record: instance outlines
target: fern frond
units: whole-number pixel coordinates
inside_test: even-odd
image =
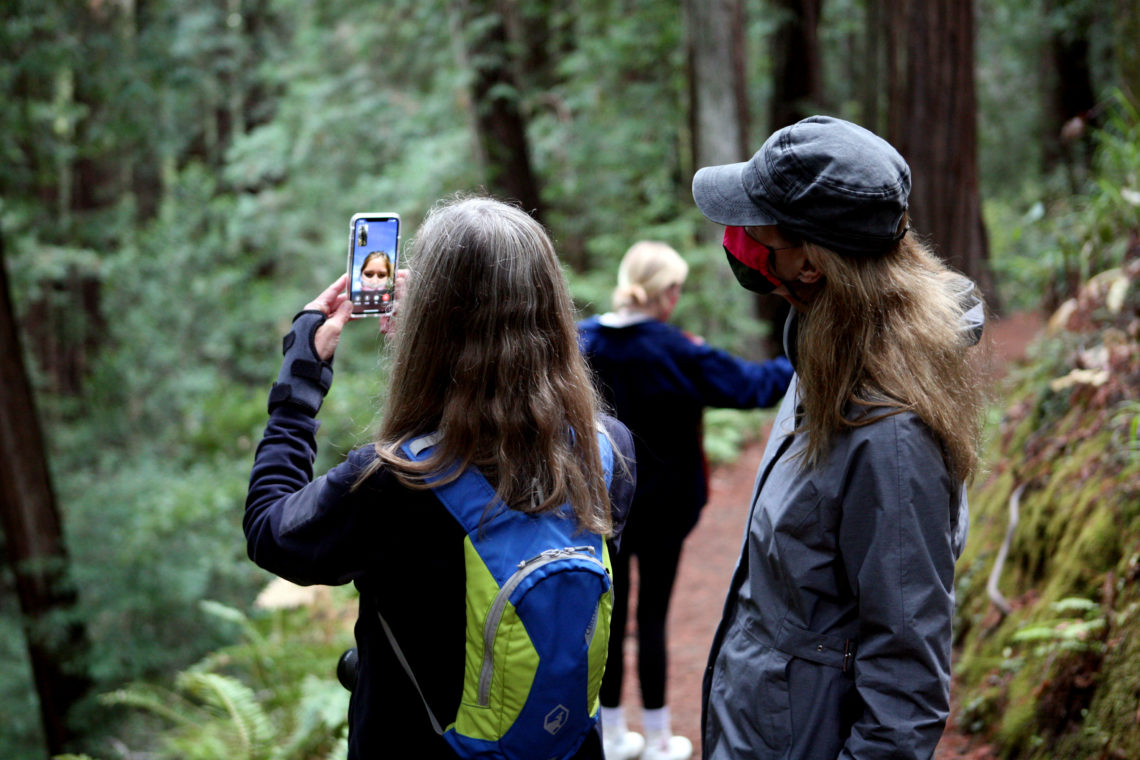
[[[105,704],[140,709],[169,721],[177,726],[185,727],[193,725],[195,721],[188,714],[191,710],[172,706],[181,700],[175,694],[140,685],[133,685],[101,695],[98,699]]]
[[[274,754],[274,760],[289,760],[295,758],[344,758],[344,754],[334,754],[340,739],[347,736],[347,722],[348,692],[336,681],[309,676],[303,681],[300,699],[295,709],[295,727],[289,738]]]
[[[207,704],[219,709],[228,716],[236,729],[245,755],[249,757],[270,741],[272,734],[271,724],[252,689],[234,678],[214,673],[187,672],[178,675],[177,686]]]

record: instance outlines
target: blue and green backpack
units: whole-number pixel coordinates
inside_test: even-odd
[[[463,694],[455,722],[443,728],[428,706],[430,721],[460,757],[493,760],[560,760],[574,754],[598,721],[600,688],[608,645],[613,599],[610,558],[602,536],[580,531],[569,504],[546,514],[530,515],[508,508],[476,467],[468,467],[456,480],[432,486],[434,493],[466,530],[464,545],[466,576],[466,649]],[[439,439],[430,434],[404,444],[403,453],[415,462],[425,459]],[[598,439],[608,485],[612,478],[614,451],[608,437],[599,431]],[[385,621],[380,618],[391,645],[413,683],[418,683]]]

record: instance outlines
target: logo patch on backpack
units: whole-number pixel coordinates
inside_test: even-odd
[[[543,515],[527,515],[496,501],[493,487],[473,466],[449,483],[431,486],[434,493],[466,530],[465,547],[467,626],[463,695],[454,723],[439,731],[460,757],[486,759],[567,758],[577,751],[598,720],[600,687],[608,645],[613,598],[608,551],[601,535],[580,532],[569,504]],[[431,435],[404,444],[403,453],[415,461],[425,459],[436,442]],[[608,485],[612,477],[614,454],[607,436],[597,434]]]
[[[552,735],[556,735],[565,725],[569,718],[569,711],[564,705],[559,705],[547,715],[544,724],[545,730]]]

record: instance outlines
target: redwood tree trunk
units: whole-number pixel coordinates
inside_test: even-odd
[[[742,161],[752,155],[748,145],[749,113],[746,91],[744,43],[744,12],[742,0],[686,0],[684,7],[687,33],[687,58],[689,70],[690,124],[694,170],[707,166]]]
[[[856,84],[860,106],[859,124],[878,134],[886,134],[885,107],[889,97],[885,84],[889,82],[887,51],[891,46],[887,44],[888,25],[886,19],[887,8],[883,0],[865,0],[865,20],[862,31],[862,44],[858,60],[854,62],[858,78]]]
[[[1069,172],[1071,190],[1077,194],[1089,166],[1093,148],[1087,124],[1093,117],[1096,100],[1092,77],[1090,31],[1093,21],[1092,6],[1067,0],[1050,0],[1045,7],[1046,14],[1063,14],[1067,21],[1062,28],[1053,27],[1048,40],[1046,66],[1049,72],[1047,79],[1049,89],[1045,106],[1045,133],[1043,137],[1043,167],[1047,172],[1062,163]],[[1075,118],[1079,127],[1075,130],[1070,124]]]
[[[81,664],[87,641],[83,627],[55,613],[65,612],[75,604],[75,591],[68,581],[68,561],[60,519],[50,481],[41,432],[25,367],[4,264],[3,239],[0,235],[0,353],[4,358],[0,363],[0,524],[3,528],[7,554],[15,578],[31,667],[39,700],[41,719],[50,756],[63,753],[74,736],[67,722],[70,709],[85,695],[90,685]]]
[[[981,212],[977,158],[977,114],[974,73],[974,3],[960,0],[890,0],[896,11],[888,16],[894,27],[891,39],[905,41],[905,49],[896,49],[892,72],[896,78],[892,92],[889,138],[911,165],[913,179],[910,209],[912,226],[930,240],[938,254],[977,283],[992,309],[999,306],[988,262],[988,244]]]
[[[818,33],[822,0],[776,0],[775,4],[782,14],[773,45],[774,76],[770,126],[773,131],[820,112],[823,108],[822,69]]]
[[[471,92],[477,142],[484,164],[487,188],[494,195],[519,202],[524,209],[541,221],[543,212],[538,184],[531,165],[525,118],[522,111],[520,87],[514,73],[502,0],[457,0],[457,9],[465,40],[466,59],[472,70]]]
[[[818,37],[818,28],[823,0],[777,0],[774,4],[780,9],[781,18],[773,40],[773,94],[770,112],[770,129],[775,131],[823,110],[822,65]],[[754,309],[757,317],[769,325],[769,335],[765,345],[770,355],[783,354],[782,336],[784,323],[790,310],[788,303],[782,299],[769,296],[756,296]]]

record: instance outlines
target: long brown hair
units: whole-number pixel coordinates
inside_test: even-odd
[[[850,257],[807,243],[810,258],[827,280],[799,319],[797,372],[808,440],[805,456],[808,467],[818,464],[829,449],[833,435],[844,428],[868,424],[883,416],[909,410],[918,415],[940,440],[950,472],[959,480],[968,480],[978,466],[978,449],[985,396],[981,362],[968,355],[976,340],[963,325],[963,314],[981,300],[970,281],[950,269],[911,231],[891,251],[880,257]],[[852,401],[869,413],[852,415],[844,411]]]
[[[419,229],[409,259],[408,291],[396,317],[392,363],[383,419],[375,447],[378,457],[362,479],[384,464],[409,488],[426,489],[425,477],[451,472],[452,479],[466,466],[476,465],[495,487],[497,496],[513,509],[533,513],[547,511],[569,501],[582,528],[607,535],[612,529],[609,500],[596,436],[599,401],[579,348],[572,302],[553,244],[541,225],[520,209],[488,198],[459,198],[433,208]],[[405,441],[436,431],[442,438],[432,454],[422,463],[409,462],[398,450]]]

